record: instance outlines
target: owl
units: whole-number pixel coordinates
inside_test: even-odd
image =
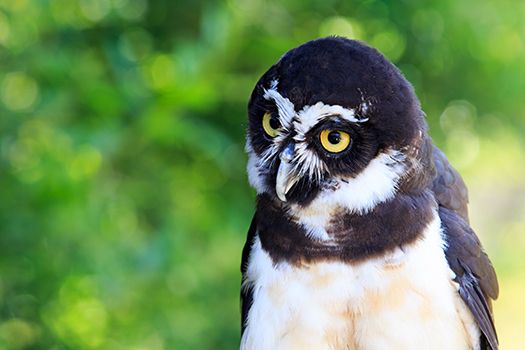
[[[241,349],[332,349],[372,350],[395,349],[499,349],[490,302],[499,295],[496,274],[476,235],[469,225],[466,185],[431,139],[423,111],[411,85],[396,67],[376,50],[361,42],[339,37],[329,37],[311,41],[287,52],[257,81],[248,105],[247,149],[249,182],[257,191],[256,208],[242,253],[241,313],[242,321]]]

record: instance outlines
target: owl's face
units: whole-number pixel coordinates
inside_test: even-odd
[[[411,87],[398,70],[377,51],[355,41],[332,37],[312,41],[288,52],[261,77],[252,94],[248,108],[249,118],[247,149],[249,156],[248,170],[250,182],[260,195],[265,194],[284,205],[304,208],[314,203],[321,205],[334,203],[354,211],[365,211],[394,193],[403,175],[414,168],[412,160],[417,143],[427,131],[420,107]]]

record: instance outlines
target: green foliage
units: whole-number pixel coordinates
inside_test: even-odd
[[[525,189],[524,181],[512,164],[525,158],[523,150],[525,72],[524,57],[524,9],[520,1],[338,1],[288,0],[279,2],[230,0],[226,1],[154,0],[4,0],[0,5],[0,349],[234,349],[239,343],[238,297],[240,252],[253,209],[254,194],[248,187],[245,172],[244,138],[246,102],[258,77],[288,49],[313,38],[335,34],[361,39],[375,46],[393,60],[412,81],[428,115],[432,134],[453,160],[476,184],[495,180],[506,169],[513,188]],[[489,241],[510,277],[518,261],[493,239]],[[509,148],[503,157],[498,151],[500,141]],[[496,171],[487,164],[487,155],[499,165]],[[476,173],[489,174],[476,182]]]

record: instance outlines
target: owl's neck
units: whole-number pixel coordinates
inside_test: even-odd
[[[354,213],[343,209],[324,211],[320,209],[291,210],[266,194],[258,196],[256,219],[261,244],[275,262],[286,261],[298,264],[318,260],[335,260],[351,262],[366,259],[415,241],[433,219],[437,206],[433,197],[427,189],[414,193],[398,193],[390,199],[377,205],[371,210],[365,213]]]

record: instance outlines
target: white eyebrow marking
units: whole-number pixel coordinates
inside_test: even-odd
[[[348,108],[338,105],[329,105],[319,102],[313,105],[304,106],[301,111],[296,112],[294,104],[287,98],[280,94],[277,90],[278,80],[276,79],[271,81],[269,89],[263,89],[264,92],[263,97],[267,100],[273,100],[277,106],[280,122],[284,130],[275,137],[271,145],[263,153],[259,158],[255,165],[257,169],[268,168],[276,160],[280,147],[292,130],[297,131],[293,138],[295,145],[295,155],[294,166],[295,172],[303,176],[307,176],[313,181],[321,181],[322,174],[329,171],[324,161],[317,156],[314,151],[308,148],[305,136],[310,129],[323,119],[331,117],[337,117],[355,123],[362,123],[368,121],[368,118],[361,117],[357,117],[357,112],[364,108],[366,113],[367,106],[360,106],[357,110],[352,108]]]
[[[294,104],[287,98],[283,97],[277,90],[278,80],[273,80],[271,83],[270,89],[264,89],[264,93],[263,97],[267,100],[273,99],[275,102],[279,112],[279,117],[281,124],[287,131],[291,130],[290,128],[292,124],[292,118],[296,115],[295,110]]]
[[[289,132],[294,116],[299,115],[301,120],[299,123],[303,125],[302,129],[307,130],[314,126],[319,121],[325,117],[332,115],[336,115],[350,122],[361,123],[368,121],[368,118],[360,118],[356,117],[356,110],[352,108],[345,108],[339,105],[328,105],[318,101],[315,105],[304,106],[302,110],[296,113],[294,104],[287,98],[281,95],[277,90],[278,80],[276,79],[271,81],[269,89],[264,89],[264,93],[263,97],[267,100],[274,100],[279,112],[279,118],[283,127]],[[358,108],[365,114],[369,111],[370,103],[364,100]]]
[[[298,113],[299,117],[294,122],[294,127],[298,134],[293,138],[297,141],[303,141],[306,133],[325,117],[332,116],[337,116],[350,122],[361,123],[368,121],[368,118],[357,118],[355,109],[351,109],[345,108],[339,105],[326,105],[321,102],[319,102],[311,106],[306,106]]]

